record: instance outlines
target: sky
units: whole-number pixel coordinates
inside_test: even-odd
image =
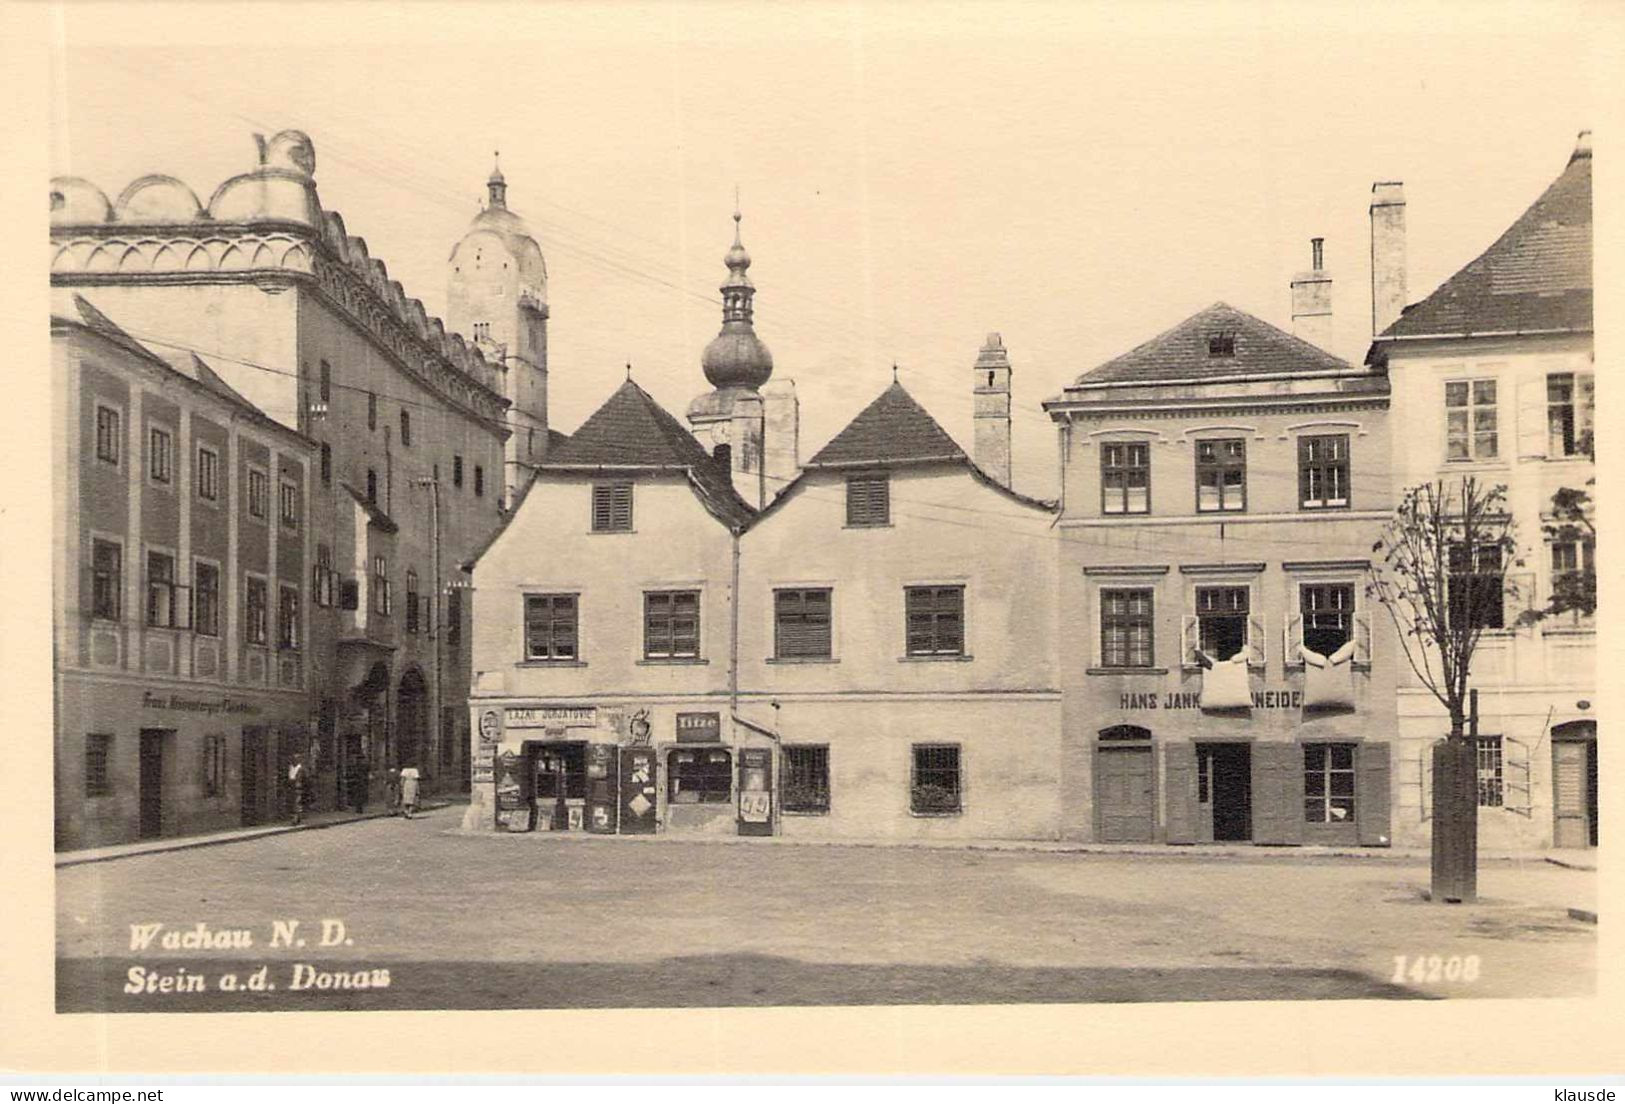
[[[1359,362],[1370,339],[1367,205],[1373,180],[1403,180],[1408,200],[1409,297],[1414,302],[1490,244],[1564,167],[1578,131],[1594,123],[1619,11],[1590,5],[1087,4],[466,5],[62,6],[51,45],[51,172],[87,177],[111,196],[146,172],[174,174],[205,199],[220,181],[255,165],[254,133],[297,127],[313,137],[320,197],[433,315],[444,313],[446,257],[480,204],[498,148],[510,203],[536,234],[549,264],[551,417],[571,431],[632,372],[674,414],[706,390],[699,355],[717,329],[736,186],[756,288],[756,329],[801,397],[804,460],[889,384],[893,372],[966,448],[970,445],[972,365],[987,333],[1001,332],[1014,366],[1015,487],[1033,495],[1056,493],[1054,430],[1039,405],[1079,375],[1220,299],[1289,329],[1289,282],[1321,235],[1334,284],[1335,354]]]

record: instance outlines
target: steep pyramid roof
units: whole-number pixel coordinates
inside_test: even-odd
[[[686,472],[709,510],[728,525],[743,525],[753,514],[751,507],[735,492],[730,475],[668,411],[629,378],[579,429],[555,445],[550,442],[550,451],[539,469],[613,469]]]
[[[1407,307],[1399,317],[1378,338],[1542,331],[1589,331],[1593,330],[1592,222],[1592,171],[1589,144],[1580,145],[1559,177],[1489,248],[1420,302]]]
[[[1128,352],[1114,358],[1079,376],[1076,385],[1122,383],[1127,384],[1184,381],[1208,382],[1251,376],[1352,370],[1351,364],[1320,348],[1223,302],[1217,302]]]
[[[898,382],[894,382],[863,410],[807,463],[808,468],[880,465],[929,461],[968,460],[966,454],[942,428]]]

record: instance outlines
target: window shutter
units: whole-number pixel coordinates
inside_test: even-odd
[[[1283,663],[1289,666],[1301,666],[1303,662],[1300,651],[1302,640],[1303,618],[1301,614],[1289,613],[1284,616],[1283,625]]]
[[[592,490],[592,515],[591,528],[596,531],[602,531],[610,528],[612,516],[610,488],[604,485],[595,485]]]
[[[1197,771],[1195,744],[1187,742],[1167,744],[1165,762],[1166,784],[1165,842],[1169,844],[1192,844],[1196,843]]]
[[[629,530],[632,526],[632,484],[616,484],[611,491],[611,524],[613,528]]]
[[[1358,843],[1365,846],[1389,846],[1391,834],[1390,745],[1384,742],[1364,742],[1356,747],[1357,780],[1356,815]]]
[[[1258,844],[1289,845],[1301,841],[1304,817],[1303,796],[1304,755],[1302,745],[1295,743],[1260,741],[1254,743],[1252,749],[1253,813],[1254,842]]]
[[[1182,617],[1181,638],[1181,663],[1185,666],[1200,666],[1196,654],[1197,648],[1200,640],[1199,631],[1199,620],[1197,616],[1188,614]]]
[[[1354,638],[1355,642],[1354,663],[1369,664],[1372,660],[1373,645],[1372,628],[1369,612],[1357,614],[1354,619]]]
[[[1548,439],[1547,384],[1545,375],[1534,378],[1520,380],[1517,387],[1517,445],[1519,458],[1542,458],[1546,456]]]
[[[1266,633],[1264,620],[1261,615],[1253,615],[1248,618],[1248,646],[1250,651],[1249,666],[1260,668],[1265,667],[1267,660]]]

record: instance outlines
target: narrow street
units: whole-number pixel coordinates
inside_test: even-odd
[[[1422,901],[1426,864],[1394,858],[1226,857],[1179,849],[1163,856],[690,843],[660,839],[459,834],[457,807],[411,821],[388,819],[66,868],[57,872],[59,1010],[64,1012],[340,1009],[662,1007],[721,1005],[1053,1002],[1553,996],[1587,994],[1594,984],[1596,926],[1569,918],[1565,906],[1594,907],[1596,874],[1539,863],[1485,863],[1477,905],[1440,907]],[[265,991],[221,991],[227,973],[245,983],[263,965]],[[274,945],[277,918],[299,922],[288,945]],[[132,950],[133,925],[155,925],[145,950]],[[1409,956],[1396,982],[1396,956]]]

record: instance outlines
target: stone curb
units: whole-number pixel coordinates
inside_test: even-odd
[[[261,839],[296,832],[324,829],[400,815],[386,809],[331,820],[298,824],[281,824],[253,830],[152,841],[151,845],[132,850],[101,854],[77,852],[67,852],[55,856],[55,866],[59,869],[69,867]],[[422,803],[420,814],[450,807],[453,803],[448,800]]]

